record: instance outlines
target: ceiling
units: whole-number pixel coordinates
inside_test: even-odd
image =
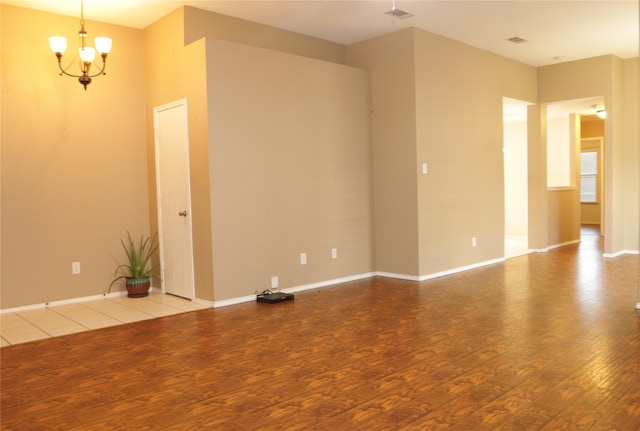
[[[639,56],[639,0],[566,0],[562,1],[544,0],[527,1],[523,0],[472,1],[395,0],[395,7],[415,15],[404,20],[384,13],[393,7],[393,0],[378,1],[366,0],[339,1],[325,0],[258,0],[254,1],[170,0],[84,0],[85,19],[115,24],[142,29],[182,5],[186,5],[317,37],[346,45],[411,26],[420,28],[536,67],[608,54],[613,54],[625,59]],[[80,0],[0,0],[1,3],[79,17]],[[528,41],[518,44],[508,41],[511,37],[519,37]]]

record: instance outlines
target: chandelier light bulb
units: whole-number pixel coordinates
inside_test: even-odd
[[[92,63],[95,57],[95,49],[90,47],[85,47],[83,48],[79,48],[79,54],[82,62],[85,63]]]
[[[63,54],[66,50],[67,44],[67,40],[65,37],[59,36],[52,36],[49,38],[49,42],[51,50],[56,54]]]
[[[96,37],[95,40],[95,45],[96,49],[101,55],[103,54],[107,54],[110,52],[112,45],[112,39],[107,37]]]

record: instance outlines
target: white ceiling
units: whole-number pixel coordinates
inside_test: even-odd
[[[413,17],[402,19],[383,14],[392,8],[393,0],[378,1],[366,0],[339,1],[329,0],[256,0],[252,1],[172,0],[84,0],[85,19],[138,28],[144,28],[183,4],[289,30],[344,44],[349,44],[403,28],[413,26],[438,34],[535,66],[539,66],[609,54],[613,54],[625,59],[640,56],[639,13],[638,0],[569,0],[561,1],[545,0],[527,1],[523,0],[471,1],[396,0],[396,8],[412,13]],[[80,0],[0,0],[1,3],[79,17]],[[530,41],[518,45],[506,40],[516,36]]]

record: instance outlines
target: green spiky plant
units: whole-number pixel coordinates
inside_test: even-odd
[[[151,259],[153,255],[159,248],[158,237],[157,233],[150,237],[141,236],[139,243],[136,244],[127,230],[127,242],[121,239],[121,243],[127,256],[128,262],[129,263],[118,265],[114,273],[115,278],[111,283],[108,291],[109,293],[114,283],[121,279],[130,280],[142,280],[157,277],[156,272],[160,266],[159,264],[151,265]]]

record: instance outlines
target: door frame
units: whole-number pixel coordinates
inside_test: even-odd
[[[160,177],[161,173],[160,168],[160,150],[158,116],[160,112],[184,106],[185,123],[187,127],[187,156],[186,160],[187,170],[187,189],[186,193],[188,218],[188,234],[189,250],[191,254],[191,286],[188,299],[195,300],[195,272],[193,250],[193,239],[192,212],[190,178],[189,144],[188,133],[188,107],[186,98],[182,98],[153,108],[154,128],[155,165],[156,173],[155,177],[156,183],[156,193],[158,226],[161,286],[161,290],[163,294],[171,293],[167,291],[165,284],[165,269],[163,227],[164,221],[162,215],[162,194]]]
[[[581,138],[580,143],[580,152],[587,151],[596,151],[598,154],[598,201],[600,208],[600,234],[603,238],[605,235],[605,183],[604,160],[604,136],[598,136],[596,137],[591,137]],[[583,145],[586,143],[586,147]]]

